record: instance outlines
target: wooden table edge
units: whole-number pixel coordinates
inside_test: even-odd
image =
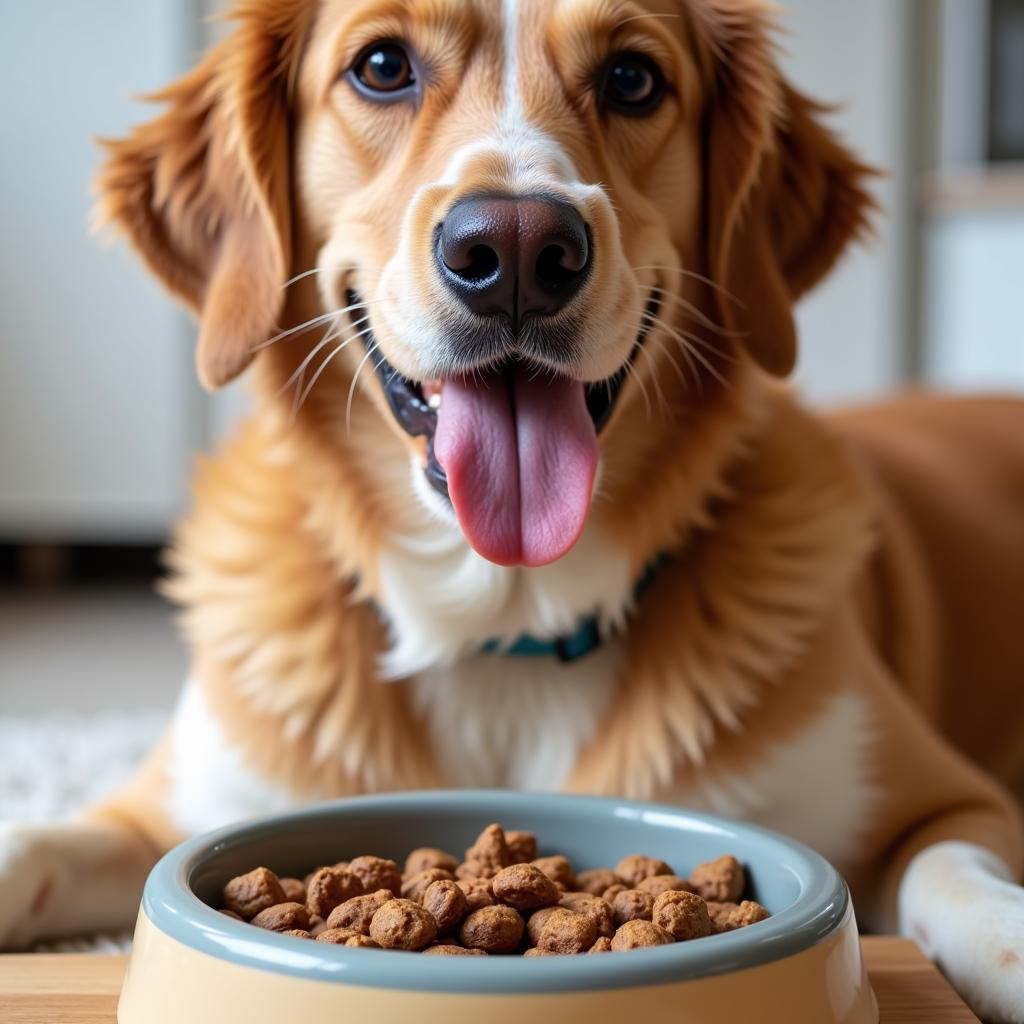
[[[93,954],[18,954],[0,956],[0,1021],[45,1021],[49,1024],[114,1023],[117,999],[127,960],[127,955]],[[979,1024],[977,1019],[912,941],[893,937],[866,937],[862,943],[865,963],[880,1005],[881,1024]]]

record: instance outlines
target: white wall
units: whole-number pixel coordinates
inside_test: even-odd
[[[801,354],[797,378],[812,399],[829,402],[868,397],[898,385],[908,342],[910,305],[913,287],[908,268],[911,155],[909,55],[912,47],[911,3],[898,0],[782,0],[787,12],[780,20],[789,33],[782,38],[784,65],[796,86],[818,99],[844,105],[829,121],[861,157],[889,175],[874,186],[883,207],[876,239],[850,253],[835,274],[800,305]]]
[[[929,221],[926,233],[925,286],[928,297],[924,327],[927,341],[924,370],[929,382],[945,389],[964,391],[1024,391],[1024,298],[1024,201],[1013,207],[965,209],[936,214]]]
[[[3,139],[0,145],[0,535],[3,539],[100,539],[159,538],[181,502],[192,448],[202,437],[202,410],[191,367],[192,332],[183,313],[169,303],[124,246],[103,248],[89,233],[90,184],[101,156],[94,137],[119,135],[146,113],[131,94],[155,88],[182,71],[193,55],[196,10],[179,0],[55,0],[48,3],[6,4],[4,11],[5,54],[0,69]]]

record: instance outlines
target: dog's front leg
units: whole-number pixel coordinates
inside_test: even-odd
[[[1024,1024],[1024,891],[1019,884],[1024,836],[1019,808],[1005,791],[945,741],[911,705],[883,667],[864,663],[863,677],[874,699],[878,727],[876,776],[880,783],[880,803],[870,833],[872,850],[858,883],[866,898],[858,905],[867,925],[879,930],[894,929],[915,940],[943,971],[979,1017],[996,1024]]]
[[[906,869],[899,888],[899,931],[917,941],[983,1019],[1001,1024],[1021,1024],[1024,1020],[1024,889],[1015,883],[1010,869],[999,856],[979,845],[949,839],[930,846],[917,854]]]
[[[39,941],[129,929],[134,922],[145,877],[161,852],[178,838],[170,831],[159,809],[164,750],[160,747],[127,788],[110,802],[92,809],[74,821],[58,824],[33,825],[0,823],[0,950],[24,949]]]

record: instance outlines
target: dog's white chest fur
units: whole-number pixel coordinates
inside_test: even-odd
[[[673,802],[761,824],[803,841],[840,865],[858,855],[862,832],[868,827],[879,796],[878,786],[872,779],[874,729],[867,700],[852,688],[835,696],[816,719],[797,735],[771,743],[752,732],[750,740],[760,752],[750,768],[740,773],[712,757],[708,766],[694,769],[664,796]]]
[[[467,658],[450,667],[431,669],[417,674],[412,683],[413,702],[429,729],[434,753],[445,784],[453,786],[488,786],[521,788],[533,790],[557,790],[564,785],[581,750],[594,735],[610,704],[622,667],[621,645],[613,639],[586,657],[565,665],[553,658],[485,655]]]

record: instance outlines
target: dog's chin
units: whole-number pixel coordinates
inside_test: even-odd
[[[402,374],[383,356],[364,313],[358,318],[363,331],[362,341],[374,364],[377,377],[393,417],[402,430],[411,437],[427,438],[426,458],[422,468],[423,477],[432,490],[450,503],[447,475],[437,460],[434,447],[440,405],[443,400],[444,383],[439,380],[415,381]],[[596,433],[600,434],[613,414],[629,371],[647,337],[650,323],[657,319],[659,301],[653,294],[649,300],[629,356],[609,378],[584,385],[586,406]],[[553,370],[534,359],[514,354],[503,354],[487,363],[466,367],[463,374],[470,375],[486,370],[510,377],[522,368],[532,374],[553,374]],[[363,303],[357,292],[348,291],[346,305],[357,306]]]

